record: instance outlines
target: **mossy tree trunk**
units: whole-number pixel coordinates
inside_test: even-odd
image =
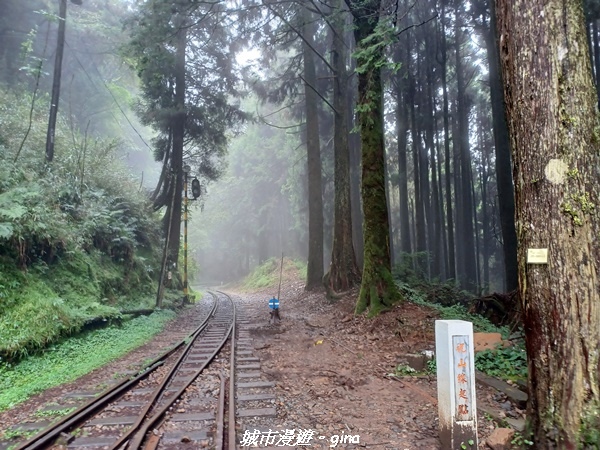
[[[355,311],[357,314],[369,309],[372,316],[399,300],[400,296],[391,276],[388,213],[385,188],[383,100],[383,89],[381,77],[381,66],[384,59],[382,41],[383,37],[378,27],[381,4],[380,0],[346,0],[353,16],[355,40],[357,46],[358,94],[357,108],[358,114],[358,124],[361,136],[362,164],[362,181],[361,192],[364,214],[363,232],[364,238],[364,252],[363,275],[360,292]]]
[[[592,75],[581,0],[496,0],[500,57],[502,65],[507,115],[513,154],[518,252],[518,282],[525,326],[529,376],[528,413],[536,449],[598,448],[599,406],[600,279],[599,273],[600,257],[599,192],[600,142],[596,92]],[[529,248],[548,248],[548,264],[527,264],[526,255]]]

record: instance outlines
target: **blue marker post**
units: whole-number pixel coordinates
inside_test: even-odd
[[[270,314],[270,318],[269,322],[270,322],[274,323],[276,318],[278,322],[281,320],[279,313],[279,301],[280,300],[275,297],[273,297],[273,298],[269,300],[269,308],[271,309]]]
[[[282,254],[280,268],[280,276],[279,281],[278,294],[276,298],[275,296],[269,300],[269,308],[271,309],[270,314],[270,318],[269,322],[275,322],[275,318],[279,322],[281,319],[279,313],[279,299],[281,291],[282,272],[283,266],[283,252]]]
[[[269,307],[272,309],[278,309],[279,307],[279,301],[277,298],[273,297],[273,298],[269,300]]]

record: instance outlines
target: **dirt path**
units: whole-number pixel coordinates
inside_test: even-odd
[[[292,278],[283,283],[280,299],[281,323],[269,324],[268,300],[273,296],[273,289],[250,293],[230,291],[239,295],[244,303],[260,317],[253,330],[254,345],[260,358],[264,374],[276,384],[278,414],[270,428],[283,434],[286,430],[313,430],[312,445],[298,448],[365,448],[386,450],[439,449],[436,386],[434,377],[404,377],[400,380],[387,377],[398,364],[403,355],[433,349],[435,312],[408,302],[372,320],[352,316],[356,293],[331,304],[322,292],[306,293],[300,280]],[[0,431],[8,429],[11,425],[34,420],[35,413],[65,392],[99,389],[115,382],[114,373],[138,368],[143,360],[176,341],[193,326],[184,314],[146,345],[124,357],[72,383],[55,388],[40,394],[11,410],[0,414]],[[479,434],[480,448],[486,448],[485,440],[495,425],[480,413],[479,418]],[[498,407],[493,398],[495,393],[489,389],[478,387],[478,402]]]
[[[404,354],[434,349],[434,322],[437,316],[433,310],[406,303],[372,320],[352,316],[356,292],[334,303],[327,301],[323,292],[305,293],[301,281],[285,283],[280,297],[282,322],[269,325],[268,299],[273,295],[269,290],[253,293],[237,293],[247,302],[264,311],[264,322],[257,325],[255,346],[259,351],[264,371],[277,384],[278,398],[278,418],[273,423],[273,430],[310,429],[326,439],[314,439],[312,448],[333,448],[336,440],[343,441],[343,436],[360,436],[360,444],[336,444],[336,448],[409,449],[441,449],[438,436],[436,377],[403,377],[400,381],[385,376],[393,372]],[[479,420],[480,448],[486,448],[485,439],[495,426],[480,413]],[[486,388],[478,387],[478,402],[488,403],[495,393]]]

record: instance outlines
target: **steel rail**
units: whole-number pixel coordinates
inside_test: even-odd
[[[136,450],[141,449],[144,440],[150,428],[158,422],[175,402],[180,398],[185,391],[196,379],[212,361],[221,350],[231,335],[235,333],[235,326],[236,314],[235,305],[231,297],[226,294],[220,293],[227,297],[231,303],[233,310],[232,322],[229,328],[223,337],[223,339],[202,365],[190,379],[151,417],[142,422],[138,420],[119,440],[117,443],[110,447],[110,450],[115,450],[121,447],[125,443],[123,449]],[[159,395],[163,392],[166,387],[166,383],[157,389],[157,395],[150,402],[154,404]],[[179,368],[179,364],[176,364],[168,376],[174,375]],[[130,438],[133,433],[135,434],[129,443],[124,442]],[[145,416],[139,416],[143,420]],[[193,341],[189,344],[193,345]]]
[[[233,329],[231,340],[230,372],[229,395],[229,405],[228,428],[228,444],[229,450],[236,450],[235,406],[235,343],[236,337],[235,328]],[[236,318],[235,313],[233,320],[235,325]]]
[[[189,339],[181,354],[175,362],[170,371],[165,376],[162,381],[153,393],[150,399],[139,415],[136,421],[125,434],[120,436],[118,440],[110,447],[111,450],[119,448],[124,442],[128,440],[135,431],[140,428],[144,421],[146,416],[164,392],[167,386],[178,371],[182,363],[188,355],[196,340],[201,332],[204,331],[205,327],[198,329],[187,339]],[[204,323],[208,327],[208,320],[212,317],[214,317],[216,307],[211,312]]]
[[[214,301],[211,310],[202,323],[188,336],[149,363],[147,367],[140,370],[134,378],[126,379],[102,392],[98,397],[92,399],[56,423],[40,432],[25,442],[16,447],[15,450],[32,450],[41,449],[43,446],[52,445],[52,441],[58,438],[60,434],[76,426],[87,418],[122,394],[165,363],[165,360],[181,347],[187,344],[189,339],[204,329],[207,325],[209,320],[213,315],[217,305],[217,297],[211,293]]]
[[[222,372],[219,373],[220,383],[219,402],[218,406],[216,422],[215,449],[218,450],[223,450],[224,428],[225,399],[225,378]]]

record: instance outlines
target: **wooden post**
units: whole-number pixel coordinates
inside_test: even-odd
[[[478,449],[477,430],[477,420],[475,382],[473,332],[472,323],[459,320],[437,320],[435,324],[439,422],[440,426],[440,440],[444,449],[454,450],[473,449]]]

